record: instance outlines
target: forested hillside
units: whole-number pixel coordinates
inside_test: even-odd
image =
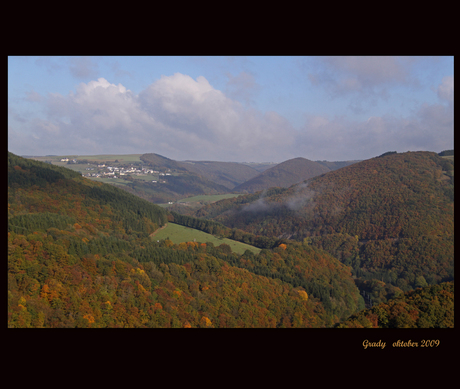
[[[390,153],[335,170],[287,189],[281,188],[217,202],[204,207],[195,214],[199,217],[211,218],[229,227],[273,238],[290,238],[324,249],[345,264],[351,267],[360,290],[367,290],[372,296],[371,303],[376,304],[414,288],[454,280],[453,253],[454,240],[453,195],[453,162],[430,152],[409,152],[405,153]]]
[[[379,304],[371,309],[362,310],[357,314],[353,315],[347,320],[336,325],[336,328],[454,328],[454,281],[430,286],[407,292],[403,295],[387,302]]]
[[[81,177],[81,175],[68,169],[25,159],[8,152],[8,230],[20,233],[32,233],[38,229],[43,230],[57,226],[63,227],[72,221],[80,227],[74,229],[86,231],[96,234],[112,232],[125,233],[129,232],[147,236],[165,223],[167,219],[167,212],[162,208],[112,186],[99,183]]]
[[[319,248],[288,242],[261,251],[258,256],[247,250],[243,255],[236,255],[226,244],[216,247],[205,242],[189,242],[175,245],[168,239],[157,242],[148,236],[174,216],[161,208],[109,185],[91,181],[67,169],[25,159],[8,153],[8,327],[281,327],[330,327],[364,307],[363,301],[347,267]]]
[[[147,153],[140,156],[140,160],[146,164],[152,167],[157,169],[168,168],[174,170],[179,170],[186,171],[186,169],[180,165],[180,163],[176,161],[160,155],[153,153]]]
[[[188,171],[196,173],[218,184],[226,187],[230,190],[234,190],[236,186],[250,179],[260,173],[252,167],[245,165],[241,163],[227,162],[203,161],[186,161],[184,162],[180,162],[181,166],[185,167]]]

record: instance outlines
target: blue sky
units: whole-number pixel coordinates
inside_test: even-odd
[[[213,56],[208,57],[178,56],[29,57],[9,56],[8,61],[8,150],[19,155],[74,155],[155,153],[177,160],[204,160],[250,162],[278,162],[297,157],[310,159],[335,161],[371,158],[387,151],[401,152],[423,150],[439,152],[453,147],[453,57],[371,57],[361,56],[318,57],[261,56],[237,57]]]

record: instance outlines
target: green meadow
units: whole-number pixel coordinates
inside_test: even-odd
[[[238,254],[243,254],[246,250],[250,250],[255,254],[257,254],[262,250],[250,245],[225,238],[218,238],[210,234],[194,229],[176,224],[170,222],[163,228],[152,235],[152,239],[161,240],[168,238],[174,243],[178,244],[183,242],[192,241],[203,243],[212,242],[216,247],[223,243],[227,244],[231,247],[232,251]]]
[[[139,157],[143,154],[123,154],[119,155],[115,154],[107,154],[105,155],[74,155],[52,156],[47,156],[33,157],[32,159],[41,161],[45,161],[49,160],[53,162],[60,162],[60,158],[67,158],[71,159],[95,161],[100,162],[104,162],[109,161],[113,162],[117,159],[119,163],[137,162],[141,162]],[[67,164],[65,161],[63,164]]]
[[[127,185],[131,184],[131,182],[120,178],[116,178],[98,177],[85,177],[92,180],[101,182],[105,183],[114,184]]]
[[[42,162],[49,161],[54,165],[62,166],[66,167],[70,169],[79,171],[82,169],[84,170],[88,165],[76,164],[69,164],[66,162],[59,161],[63,158],[69,158],[69,160],[75,159],[78,160],[87,160],[93,163],[114,163],[114,166],[132,163],[136,163],[143,162],[139,159],[142,154],[124,154],[120,155],[112,154],[105,155],[74,155],[52,156],[43,156],[31,157],[31,159],[37,160]],[[119,161],[116,164],[115,161]]]
[[[178,203],[182,203],[191,202],[189,203],[196,202],[215,202],[220,200],[225,199],[236,197],[240,195],[241,194],[224,194],[220,195],[201,195],[185,198],[182,199],[178,201]]]

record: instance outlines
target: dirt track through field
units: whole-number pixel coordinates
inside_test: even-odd
[[[155,231],[151,234],[150,233],[149,237],[152,237],[160,231],[167,227],[168,223],[167,223],[162,227],[161,227]]]

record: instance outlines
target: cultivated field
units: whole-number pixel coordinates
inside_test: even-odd
[[[116,159],[120,163],[142,162],[139,157],[144,154],[124,154],[120,155],[110,154],[105,155],[74,155],[52,156],[48,156],[30,157],[33,159],[41,161],[52,161],[52,163],[67,165],[67,162],[60,162],[60,158],[65,158],[81,160],[85,159],[89,161],[104,162],[115,162]]]
[[[220,200],[225,199],[231,198],[239,196],[239,194],[223,194],[221,195],[200,195],[182,199],[177,201],[179,203],[185,203],[204,202],[215,202]]]
[[[243,254],[247,249],[258,255],[261,249],[239,242],[224,238],[217,238],[210,234],[198,230],[172,223],[168,223],[165,227],[152,235],[152,239],[160,240],[168,238],[174,243],[177,244],[189,241],[194,241],[202,243],[210,242],[217,246],[221,245],[223,243],[228,244],[234,253]]]
[[[104,183],[124,185],[129,185],[132,183],[129,181],[118,178],[113,178],[95,177],[85,177],[87,178],[96,181],[102,182]]]

